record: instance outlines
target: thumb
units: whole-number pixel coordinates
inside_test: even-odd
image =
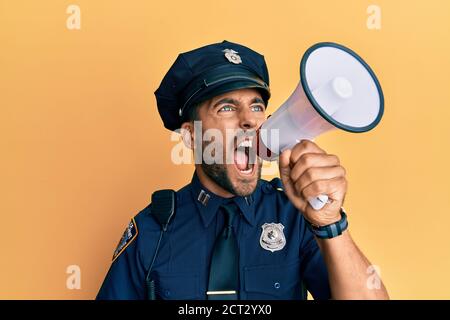
[[[288,149],[284,151],[283,151],[279,158],[279,165],[280,177],[282,181],[285,191],[287,195],[293,195],[294,193],[294,186],[292,181],[290,178],[290,171],[291,173],[290,162],[291,151],[292,150]]]

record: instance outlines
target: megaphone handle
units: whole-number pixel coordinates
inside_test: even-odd
[[[314,210],[320,210],[327,204],[329,199],[327,195],[319,195],[314,198],[312,198],[308,199],[308,201],[311,206]],[[296,138],[295,143],[299,143],[300,141],[301,140],[297,139]],[[314,139],[305,139],[304,137],[304,140],[307,140],[314,141]]]
[[[308,201],[311,206],[314,210],[321,210],[327,203],[329,199],[327,195],[318,195],[318,196],[314,198],[310,198]]]

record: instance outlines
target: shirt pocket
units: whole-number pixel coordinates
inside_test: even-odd
[[[199,278],[198,274],[188,273],[172,273],[168,274],[164,273],[158,275],[157,291],[158,298],[165,300],[192,300],[200,298],[199,289]]]
[[[292,262],[280,265],[266,265],[246,267],[244,269],[245,290],[247,294],[247,299],[269,300],[282,299],[286,300],[291,299],[302,299],[303,295],[300,278],[300,261],[298,260]]]

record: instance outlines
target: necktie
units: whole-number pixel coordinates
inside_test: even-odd
[[[236,300],[238,297],[239,281],[239,264],[238,262],[239,254],[236,236],[233,231],[233,221],[235,217],[239,213],[239,209],[235,203],[231,202],[220,207],[225,217],[225,223],[222,231],[217,238],[214,247],[210,268],[208,288],[208,300]]]

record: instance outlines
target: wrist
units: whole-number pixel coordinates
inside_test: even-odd
[[[325,215],[321,215],[305,216],[305,218],[309,224],[315,227],[325,227],[338,222],[342,219],[342,216],[341,209],[338,209],[337,213],[335,215],[331,216]]]
[[[305,219],[309,230],[319,239],[329,239],[334,238],[341,235],[348,227],[347,215],[346,215],[345,211],[342,207],[340,210],[340,218],[338,221],[323,226],[319,226],[311,223]]]

